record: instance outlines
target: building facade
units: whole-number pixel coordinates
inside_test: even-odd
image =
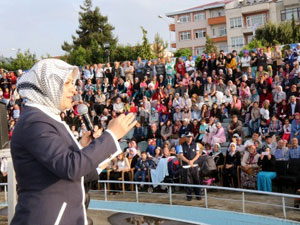
[[[203,52],[206,40],[206,34],[212,38],[218,48],[226,50],[227,46],[227,31],[226,26],[225,5],[232,0],[228,0],[226,1],[220,1],[204,5],[181,11],[172,13],[165,14],[169,17],[174,18],[174,24],[170,24],[170,30],[175,32],[175,41],[172,45],[172,47],[177,49],[190,48],[194,55],[201,55]]]
[[[190,48],[194,55],[202,55],[206,39],[205,34],[209,35],[212,38],[219,50],[221,49],[225,51],[240,50],[253,39],[255,30],[261,26],[263,26],[269,21],[278,24],[281,22],[291,20],[293,15],[298,24],[300,20],[300,0],[226,0],[212,3],[177,12],[165,14],[169,17],[174,18],[174,24],[170,24],[170,30],[175,32],[176,41],[172,43],[172,47],[177,49]]]

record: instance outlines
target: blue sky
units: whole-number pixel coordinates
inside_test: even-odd
[[[1,32],[0,37],[0,55],[7,56],[15,56],[16,49],[24,50],[28,49],[39,56],[49,54],[53,56],[65,54],[61,47],[64,40],[71,42],[71,36],[78,27],[78,17],[79,7],[83,2],[83,0],[0,0],[0,22]],[[115,27],[114,34],[119,38],[119,43],[135,45],[139,41],[141,41],[142,35],[140,28],[141,24],[148,32],[148,37],[151,43],[153,41],[155,33],[159,33],[165,40],[169,40],[168,26],[166,22],[158,18],[158,14],[165,16],[165,13],[177,11],[211,2],[214,0],[93,0],[93,5],[99,7],[102,14],[108,16],[108,21]],[[173,19],[164,18],[171,23]]]

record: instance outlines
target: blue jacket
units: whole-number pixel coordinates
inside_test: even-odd
[[[109,132],[104,132],[101,137],[96,139],[88,146],[80,150],[68,132],[63,124],[57,121],[38,109],[34,107],[25,106],[14,131],[11,142],[11,152],[18,185],[18,202],[16,206],[15,213],[11,225],[53,225],[57,221],[61,221],[57,224],[64,225],[82,225],[86,223],[86,213],[84,205],[84,195],[83,176],[95,171],[99,163],[110,157],[110,155],[117,151],[117,146],[115,141]],[[62,215],[60,219],[58,215],[61,211]]]

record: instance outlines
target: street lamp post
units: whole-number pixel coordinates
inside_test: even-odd
[[[168,24],[169,36],[169,50],[171,53],[171,38],[170,23],[161,15],[159,15],[158,18],[162,19],[164,21]]]
[[[110,49],[110,44],[106,42],[106,43],[103,44],[103,46],[105,50],[105,52],[107,56],[107,62],[110,62],[110,57],[109,59],[110,54],[110,50],[109,47]]]

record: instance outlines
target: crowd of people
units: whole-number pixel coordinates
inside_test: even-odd
[[[217,167],[222,166],[223,170],[212,174],[211,179],[226,186],[249,188],[268,191],[272,191],[272,181],[276,176],[275,162],[279,160],[287,161],[300,158],[300,104],[299,100],[300,82],[300,43],[296,49],[286,50],[283,54],[278,46],[261,48],[250,51],[243,51],[242,57],[235,51],[226,53],[222,50],[217,54],[213,53],[202,56],[197,66],[191,55],[188,59],[161,58],[154,60],[143,60],[139,57],[134,61],[118,62],[80,66],[81,76],[76,83],[76,89],[73,99],[73,110],[61,113],[61,117],[70,127],[75,137],[79,139],[87,129],[77,111],[78,104],[85,103],[89,108],[89,113],[94,126],[94,131],[105,130],[109,121],[121,114],[134,113],[138,122],[134,129],[132,139],[128,140],[128,147],[124,148],[124,155],[117,158],[110,167],[111,171],[110,179],[120,179],[122,170],[135,169],[135,180],[146,180],[150,168],[156,168],[161,158],[176,157],[182,161],[183,169],[183,182],[199,184],[203,182],[198,169],[200,158],[205,155],[213,158]],[[7,105],[9,137],[13,135],[14,127],[26,102],[17,92],[17,79],[22,75],[23,71],[11,72],[0,69],[0,101]],[[138,147],[140,142],[148,142],[146,153],[142,153]],[[224,145],[228,149],[224,152],[220,151]],[[245,133],[245,127],[249,128],[248,137]],[[224,128],[223,125],[225,120],[230,122]],[[191,199],[190,189],[187,200]]]

